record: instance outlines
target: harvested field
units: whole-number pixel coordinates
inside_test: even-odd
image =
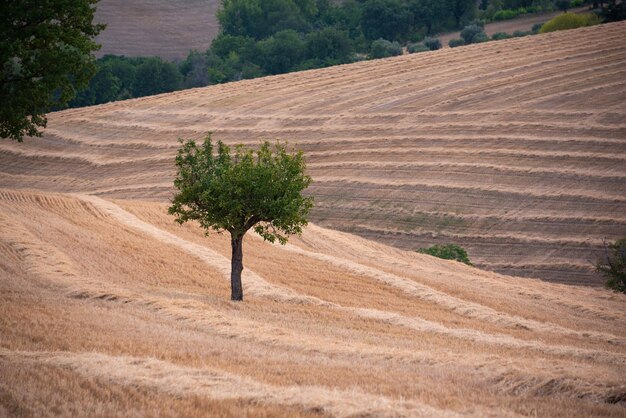
[[[599,284],[590,267],[603,239],[626,235],[626,110],[625,49],[626,24],[622,23],[235,83],[51,114],[43,138],[0,142],[0,416],[330,416],[623,417],[626,413],[626,296],[595,287],[562,284]],[[165,210],[172,192],[173,162],[178,137],[202,138],[208,130],[229,143],[257,144],[260,139],[286,138],[306,151],[316,204],[312,225],[286,246],[272,245],[249,233],[244,244],[244,303],[229,302],[230,243],[226,235],[208,235],[194,224],[177,225]],[[414,247],[448,240],[467,247],[472,259],[483,268],[563,282],[514,277],[414,253]]]
[[[252,235],[245,240],[244,303],[228,302],[229,241],[222,235],[204,237],[199,227],[174,225],[163,203],[105,199],[91,195],[46,193],[0,189],[0,390],[0,415],[167,415],[270,416],[378,415],[387,416],[622,416],[625,412],[626,334],[624,330],[626,297],[597,289],[546,283],[542,281],[509,277],[389,247],[340,232],[313,226],[286,247],[271,245]]]
[[[139,1],[111,0],[100,0],[97,6],[96,21],[107,24],[107,28],[98,36],[97,42],[103,46],[98,53],[98,57],[108,54],[131,56],[159,56],[167,60],[184,59],[191,50],[205,51],[219,31],[219,25],[215,16],[219,5],[218,0],[143,0]]]
[[[626,69],[626,24],[618,23],[530,37],[226,84],[51,114],[44,137],[21,144],[4,141],[0,144],[0,184],[8,188],[91,194],[112,198],[167,201],[172,194],[173,158],[179,137],[200,138],[212,130],[216,139],[253,145],[263,138],[288,140],[305,151],[314,183],[310,191],[317,199],[312,221],[321,226],[345,231],[408,250],[437,243],[453,242],[464,246],[477,266],[502,273],[573,284],[602,284],[592,269],[603,240],[626,236]]]

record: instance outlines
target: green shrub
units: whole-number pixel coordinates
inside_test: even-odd
[[[512,36],[515,37],[523,37],[527,36],[532,35],[532,32],[528,31],[525,31],[517,30],[513,32]]]
[[[451,39],[448,43],[449,47],[452,48],[465,45],[465,41],[462,39]]]
[[[391,42],[387,40],[381,38],[372,42],[369,56],[371,59],[384,58],[393,56],[402,55],[402,48],[398,42]]]
[[[499,21],[512,19],[518,16],[518,14],[516,10],[504,9],[505,10],[500,10],[496,12],[493,16],[493,20],[495,21]]]
[[[407,46],[407,51],[410,53],[415,53],[431,51],[431,49],[425,45],[421,44],[411,44]]]
[[[588,14],[584,14],[564,13],[552,19],[544,24],[540,30],[540,33],[546,33],[561,30],[571,29],[599,24],[601,19],[595,14],[590,13]]]
[[[437,50],[441,48],[442,46],[440,40],[437,38],[428,37],[424,39],[423,44],[428,48],[431,50]]]
[[[535,34],[539,33],[541,29],[544,24],[545,23],[535,23],[532,27],[531,31],[534,35]]]
[[[491,40],[489,36],[484,32],[480,32],[473,37],[471,43],[475,44],[476,43],[480,43],[487,42]]]
[[[484,30],[481,26],[474,24],[470,24],[472,25],[465,26],[463,30],[461,31],[460,35],[463,40],[464,40],[465,44],[469,44],[474,43],[474,37],[479,34],[484,34]]]
[[[454,244],[446,244],[444,245],[434,245],[430,247],[421,248],[415,251],[422,254],[427,254],[433,256],[443,259],[450,260],[455,260],[466,264],[471,266],[473,265],[470,261],[467,254],[466,250],[459,246]]]
[[[572,6],[570,7],[581,7],[583,5],[584,1],[582,0],[572,0],[570,5]]]
[[[605,254],[602,259],[597,262],[596,266],[596,270],[605,276],[606,280],[605,286],[608,288],[618,292],[626,293],[626,238],[622,238],[614,243],[608,244],[604,243]]]
[[[511,37],[512,36],[505,32],[496,32],[498,33],[494,33],[491,38],[493,40],[499,40],[511,38]]]

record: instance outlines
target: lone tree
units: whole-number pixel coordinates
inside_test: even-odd
[[[85,87],[96,71],[95,58],[90,54],[100,48],[93,40],[105,26],[92,23],[97,0],[7,0],[0,2],[0,137],[22,141],[24,135],[41,136],[37,128],[46,126],[47,120],[44,114],[51,109],[65,106],[76,94],[76,90]]]
[[[229,147],[218,140],[216,155],[210,133],[200,147],[192,140],[180,140],[181,146],[176,157],[177,175],[174,181],[177,191],[168,212],[176,216],[176,221],[182,224],[189,220],[197,220],[207,235],[211,229],[219,232],[228,231],[231,237],[232,256],[231,263],[231,300],[243,301],[241,277],[243,266],[243,237],[252,227],[264,240],[286,244],[288,235],[299,234],[307,223],[306,217],[312,205],[312,198],[303,196],[301,192],[309,186],[311,179],[305,172],[305,163],[302,152],[289,153],[279,142],[274,145],[264,141],[256,152],[238,145],[232,155]]]

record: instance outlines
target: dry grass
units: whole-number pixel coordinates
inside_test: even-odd
[[[314,183],[310,191],[317,198],[312,220],[319,225],[348,232],[406,249],[446,242],[461,244],[479,267],[507,274],[535,277],[558,282],[601,285],[602,280],[593,271],[593,263],[600,254],[602,238],[615,239],[626,234],[626,153],[625,148],[626,52],[622,46],[626,25],[620,23],[356,64],[226,84],[52,114],[44,137],[21,144],[0,143],[0,184],[6,187],[100,195],[109,198],[164,200],[170,197],[177,137],[198,138],[213,130],[217,140],[255,144],[261,139],[279,138],[297,143],[305,151]]]
[[[483,267],[516,272],[522,269],[572,282],[590,279],[584,263],[600,237],[624,235],[625,133],[623,61],[626,57],[620,44],[626,25],[616,24],[517,40],[243,82],[52,114],[44,137],[21,144],[0,143],[0,416],[78,415],[83,416],[359,416],[623,416],[626,412],[626,297],[599,289],[507,276],[387,246],[389,241],[401,247],[442,238],[460,241]],[[213,129],[219,139],[252,143],[267,137],[297,138],[309,157],[317,205],[314,224],[284,247],[270,245],[252,234],[245,239],[244,304],[228,302],[230,245],[226,236],[204,236],[196,224],[176,225],[166,211],[165,199],[170,197],[176,136],[198,137]],[[327,228],[323,225],[360,233],[377,241]]]
[[[277,406],[283,414],[451,416],[455,415],[488,416],[543,415],[562,416],[621,416],[624,406],[612,403],[626,394],[626,335],[623,330],[624,297],[595,290],[517,279],[513,287],[527,292],[500,292],[510,278],[392,248],[315,226],[287,247],[272,246],[251,235],[246,241],[245,304],[228,302],[227,236],[205,236],[192,225],[178,227],[167,214],[164,204],[6,190],[0,193],[0,298],[0,369],[18,382],[0,386],[0,403],[10,415],[51,414],[151,415],[162,409],[173,414],[202,415],[202,405],[216,405],[215,414],[275,415]],[[506,309],[495,309],[474,295],[496,293]],[[444,285],[463,280],[464,287],[448,293]],[[438,278],[439,290],[420,277]],[[538,305],[534,291],[543,296]]]

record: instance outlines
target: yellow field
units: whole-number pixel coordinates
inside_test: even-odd
[[[51,114],[44,138],[0,143],[0,416],[72,415],[77,416],[488,416],[623,417],[626,413],[626,296],[601,289],[507,276],[400,249],[449,240],[463,244],[480,266],[570,281],[593,282],[589,266],[601,239],[625,235],[626,119],[625,23],[621,23],[217,86]],[[195,224],[177,225],[167,213],[178,136],[200,138],[209,130],[225,142],[256,144],[260,138],[286,138],[306,151],[317,205],[311,226],[283,248],[249,233],[244,244],[244,303],[229,302],[230,243],[227,235],[205,235]],[[372,240],[325,227],[355,232]]]
[[[626,70],[626,23],[615,24],[497,42],[252,80],[55,113],[43,138],[20,144],[3,141],[0,145],[0,183],[9,187],[95,194],[108,197],[167,201],[172,194],[173,158],[180,137],[200,138],[212,130],[218,140],[256,144],[261,139],[283,139],[305,150],[317,205],[312,220],[319,225],[352,233],[410,250],[437,243],[453,242],[464,246],[477,266],[502,273],[573,283],[601,284],[602,280],[593,273],[593,264],[601,252],[602,238],[612,240],[626,235]]]

